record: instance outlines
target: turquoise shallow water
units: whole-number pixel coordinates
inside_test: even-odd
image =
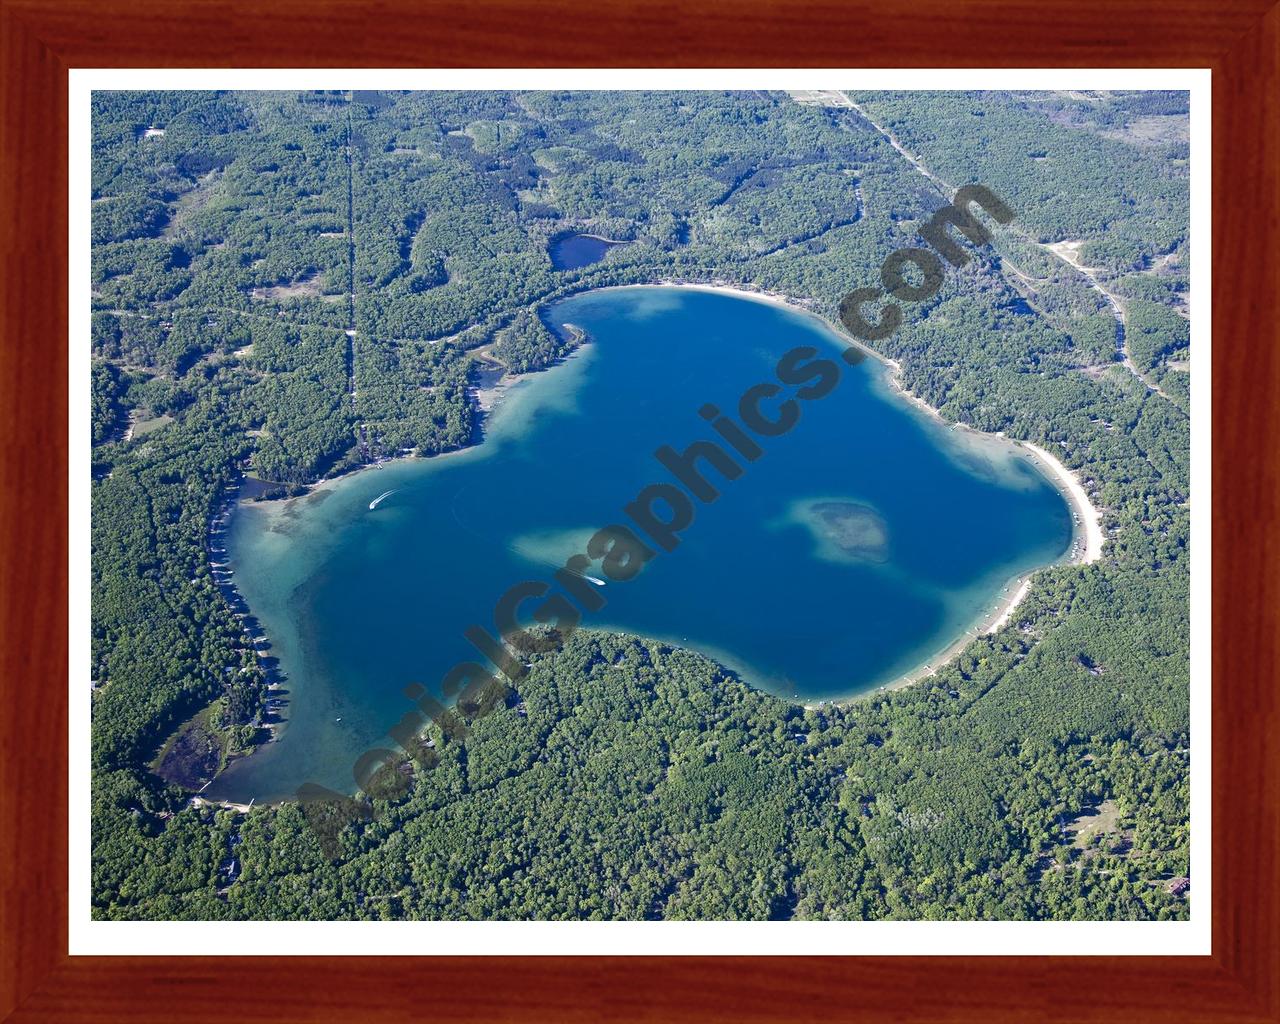
[[[779,307],[723,294],[676,288],[626,288],[585,293],[552,306],[548,319],[584,328],[592,341],[564,364],[516,383],[491,419],[484,444],[444,458],[403,462],[364,472],[293,502],[242,506],[233,518],[227,545],[240,591],[267,631],[287,681],[290,721],[279,740],[224,772],[206,795],[241,800],[289,795],[306,780],[349,791],[352,763],[411,708],[402,688],[417,680],[435,691],[450,666],[477,657],[462,631],[475,622],[492,630],[497,597],[521,580],[545,580],[602,525],[629,522],[622,510],[646,484],[673,479],[654,457],[654,449],[716,436],[698,412],[707,402],[734,413],[741,393],[758,382],[773,381],[779,356],[798,345],[812,346],[841,365],[840,383],[821,400],[799,401],[801,421],[783,437],[757,439],[765,453],[731,483],[707,469],[706,477],[723,493],[715,503],[699,504],[675,551],[658,555],[637,578],[600,588],[608,604],[582,624],[654,636],[707,653],[762,690],[807,700],[849,696],[909,672],[952,642],[994,604],[1010,577],[1061,558],[1072,541],[1068,503],[1023,453],[1001,442],[971,440],[938,424],[889,391],[884,366],[870,359],[852,367],[838,361],[845,344],[819,320]]]

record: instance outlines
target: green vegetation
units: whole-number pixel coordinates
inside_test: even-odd
[[[870,117],[946,181],[978,180],[993,188],[1020,212],[1017,222],[996,234],[1005,278],[1033,309],[1065,336],[1081,368],[1097,373],[1124,354],[1131,356],[1141,376],[1184,412],[1189,412],[1189,383],[1185,363],[1189,334],[1184,301],[1189,285],[1188,155],[1185,136],[1188,108],[1185,94],[1119,93],[1017,93],[995,102],[985,94],[934,94],[923,104],[896,94],[869,93],[856,97]],[[1155,120],[1182,124],[1181,137],[1135,137],[1129,129]],[[1114,301],[1129,322],[1118,331]]]
[[[875,121],[893,133],[910,153],[924,156],[924,164],[945,180],[961,184],[971,179],[985,183],[1019,212],[1018,224],[1040,242],[1086,239],[1083,263],[1119,273],[1144,268],[1156,257],[1188,244],[1187,151],[1183,143],[1148,149],[1116,140],[1114,130],[1151,110],[1151,94],[1067,94],[1048,92],[1008,94],[997,98],[981,93],[936,93],[920,104],[912,93],[871,93],[854,95]],[[1164,94],[1159,108],[1184,119],[1188,111],[1186,94]]]
[[[346,809],[326,831],[316,805],[255,809],[244,816],[204,808],[205,842],[184,866],[186,884],[114,908],[126,916],[212,918],[831,918],[1163,918],[1181,915],[1186,905],[1155,882],[1186,873],[1186,754],[1156,720],[1145,721],[1142,738],[1119,739],[1131,716],[1114,684],[1079,667],[1079,633],[1063,626],[1036,643],[1023,636],[984,641],[958,666],[927,686],[847,707],[804,711],[752,690],[697,656],[634,638],[576,633],[556,656],[538,658],[511,705],[475,722],[464,747],[434,731],[438,761],[407,795],[372,800],[368,821]],[[986,702],[1018,673],[1017,698],[1031,701],[1047,675],[1056,704],[1086,709],[1095,736],[1066,733],[1047,709],[1032,719],[990,713]],[[1119,829],[1108,845],[1078,848],[1064,823],[1105,803],[1115,805]],[[129,892],[155,889],[154,868],[139,863],[122,880]],[[229,866],[207,849],[228,850],[241,870],[237,884],[217,894]]]
[[[954,420],[1043,444],[1079,473],[1105,514],[1106,557],[1090,567],[1046,569],[1005,630],[977,640],[926,684],[809,712],[749,690],[703,659],[637,639],[579,633],[559,654],[542,656],[507,706],[475,723],[467,740],[410,751],[419,768],[377,779],[367,804],[259,807],[247,814],[188,804],[208,774],[264,737],[266,672],[217,569],[212,524],[245,472],[286,491],[396,453],[437,454],[475,441],[480,420],[470,390],[483,358],[522,372],[548,366],[573,346],[537,316],[543,303],[582,288],[670,279],[721,280],[788,294],[831,316],[849,289],[874,282],[886,254],[908,243],[944,198],[857,111],[798,104],[783,94],[637,93],[99,93],[93,116],[93,912],[111,918],[678,917],[1185,918],[1188,899],[1165,892],[1166,879],[1188,875],[1189,430],[1184,296],[1188,247],[1185,144],[1168,137],[1181,97],[934,93],[853,97],[944,179],[985,182],[1009,201],[1019,218],[879,348],[903,364],[903,384]],[[630,241],[591,266],[560,273],[546,257],[549,240],[576,229]],[[1118,362],[1116,322],[1104,298],[1043,244],[1080,241],[1079,258],[1126,307],[1128,354],[1156,392]],[[1108,838],[1081,843],[1072,823],[1105,806]]]

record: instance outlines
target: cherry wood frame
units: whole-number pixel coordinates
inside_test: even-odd
[[[1280,96],[1280,8],[1271,0],[877,0],[751,0],[701,5],[615,0],[499,0],[451,3],[402,0],[182,0],[0,0],[0,48],[4,72],[0,122],[0,439],[0,1016],[13,1021],[401,1021],[415,1018],[542,1021],[847,1019],[957,1021],[1280,1021],[1277,757],[1277,585],[1280,579],[1277,311],[1280,167],[1275,127]],[[1213,674],[1213,954],[1207,957],[742,959],[736,958],[198,958],[69,957],[67,953],[67,146],[67,70],[72,67],[220,67],[663,67],[1211,67],[1213,74],[1214,451]]]

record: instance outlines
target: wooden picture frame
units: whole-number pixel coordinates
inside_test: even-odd
[[[1280,273],[1272,231],[1280,218],[1280,164],[1276,128],[1280,94],[1280,7],[1263,2],[1058,2],[896,0],[874,5],[745,0],[733,6],[522,0],[461,4],[316,0],[310,3],[0,0],[0,42],[5,79],[0,179],[4,335],[0,342],[0,419],[6,444],[1,474],[1,751],[0,1016],[12,1021],[325,1020],[830,1020],[1280,1021],[1280,931],[1277,678],[1280,557],[1277,530],[1280,358],[1275,344]],[[67,951],[67,730],[68,70],[74,67],[195,67],[657,67],[1206,67],[1212,69],[1214,350],[1213,781],[1213,953],[1207,957],[872,958],[665,958],[71,957]]]

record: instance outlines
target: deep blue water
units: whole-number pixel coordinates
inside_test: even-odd
[[[682,288],[628,288],[585,293],[552,307],[549,320],[583,328],[593,341],[560,366],[517,382],[494,414],[484,444],[447,457],[402,462],[354,475],[303,499],[242,506],[232,521],[228,547],[241,592],[271,637],[290,691],[290,723],[277,742],[227,770],[207,795],[237,799],[285,796],[306,780],[350,790],[352,762],[411,708],[401,689],[416,680],[435,688],[446,669],[477,655],[461,634],[473,622],[493,629],[494,602],[514,582],[545,580],[602,525],[631,522],[621,511],[647,483],[672,480],[653,452],[716,436],[698,412],[707,402],[732,413],[746,388],[774,378],[779,356],[797,345],[814,346],[842,367],[838,386],[825,398],[797,402],[801,421],[783,437],[758,439],[765,453],[731,483],[707,471],[722,497],[701,505],[674,552],[659,554],[636,579],[602,587],[608,605],[582,622],[661,638],[711,655],[754,685],[785,697],[809,700],[848,696],[886,683],[928,661],[989,610],[1011,577],[1060,558],[1071,544],[1072,520],[1065,500],[1020,451],[1001,441],[967,438],[928,418],[888,389],[885,367],[871,358],[854,367],[838,362],[845,343],[817,319],[759,302]],[[394,492],[371,511],[368,503],[388,490]]]
[[[603,258],[612,247],[620,243],[612,242],[585,235],[571,235],[562,237],[551,243],[548,251],[553,267],[558,270],[576,269],[596,262]]]

